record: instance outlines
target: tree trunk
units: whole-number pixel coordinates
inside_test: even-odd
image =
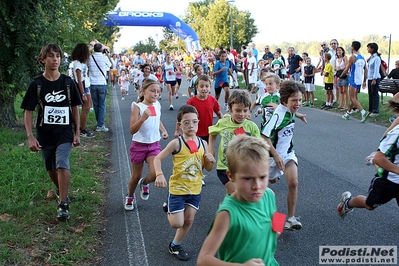
[[[5,97],[1,97],[0,100],[0,115],[1,113],[0,120],[0,127],[5,127],[12,128],[17,126],[17,122],[16,115],[14,107],[15,98],[14,96],[14,99],[5,99]]]

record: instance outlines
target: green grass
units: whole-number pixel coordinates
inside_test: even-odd
[[[56,212],[57,200],[53,197],[48,197],[48,192],[55,189],[45,169],[40,153],[30,152],[27,146],[26,134],[22,121],[23,112],[19,108],[22,97],[18,97],[15,103],[15,108],[21,125],[14,129],[0,128],[0,185],[2,192],[0,196],[0,265],[94,265],[99,259],[97,248],[101,240],[101,226],[103,222],[102,214],[106,188],[104,178],[104,173],[108,165],[109,143],[106,139],[109,134],[98,133],[94,139],[81,138],[81,146],[72,149],[70,158],[71,170],[71,180],[69,194],[72,202],[70,207],[71,219],[66,222],[59,222],[56,218]],[[88,120],[88,128],[95,128],[95,120],[94,113],[89,113]],[[109,106],[111,97],[108,97]]]

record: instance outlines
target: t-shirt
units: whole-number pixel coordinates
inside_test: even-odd
[[[217,61],[214,66],[213,71],[214,72],[218,71],[223,68],[226,67],[226,69],[222,72],[216,75],[215,76],[215,80],[214,84],[215,88],[219,88],[221,83],[224,82],[228,82],[228,70],[230,67],[230,63],[231,62],[227,61],[224,63],[220,62],[222,61]]]
[[[43,149],[47,149],[56,147],[61,144],[69,142],[73,143],[73,139],[72,124],[73,126],[72,114],[70,106],[76,106],[82,104],[81,96],[75,84],[69,76],[61,74],[59,78],[54,81],[49,81],[41,75],[41,82],[40,97],[43,105],[43,109],[39,106],[36,124],[37,138]],[[21,104],[21,108],[25,110],[34,111],[37,105],[37,97],[38,87],[36,81],[32,81],[29,85],[25,95]],[[67,87],[68,83],[70,87],[70,97],[68,99]],[[71,101],[69,107],[69,99]]]
[[[293,149],[293,141],[292,141],[295,123],[296,115],[291,113],[287,107],[282,104],[280,104],[274,111],[272,116],[265,126],[262,130],[262,134],[270,139],[273,145],[273,146],[280,155],[284,155],[290,153]]]
[[[209,126],[209,135],[220,135],[221,138],[218,150],[218,154],[217,163],[216,169],[221,170],[227,170],[227,163],[226,152],[227,146],[230,141],[235,135],[235,130],[242,127],[247,135],[256,137],[260,137],[260,132],[258,126],[254,122],[249,120],[245,120],[242,124],[237,124],[232,121],[231,117],[227,117],[225,118],[219,119],[215,126]]]
[[[329,62],[325,65],[324,70],[324,72],[329,74],[326,76],[324,76],[325,83],[329,84],[333,84],[334,82],[334,72],[331,62]]]
[[[381,140],[379,145],[378,150],[385,154],[385,155],[389,161],[396,165],[399,165],[399,125],[397,125],[391,130],[387,133],[385,137]],[[377,174],[375,175],[381,178],[385,178],[397,184],[399,184],[399,175],[395,173],[387,171],[380,167],[378,167]]]
[[[218,102],[214,96],[208,95],[207,99],[203,100],[199,99],[200,98],[194,97],[190,98],[186,103],[193,106],[197,109],[198,113],[199,123],[198,127],[197,136],[202,137],[210,136],[209,135],[208,128],[213,125],[213,113],[218,113],[220,110],[220,106]]]
[[[200,138],[197,138],[198,143],[197,147],[198,151],[193,153],[191,153],[189,146],[184,138],[182,136],[178,138],[180,145],[180,149],[176,152],[172,154],[173,169],[172,174],[169,179],[169,193],[173,195],[196,195],[200,194],[202,189],[202,185],[204,158],[205,148],[203,142]]]
[[[279,68],[283,67],[284,65],[282,61],[283,60],[278,59],[274,59],[271,64],[272,69],[274,72],[274,73],[278,75],[282,73],[281,72]]]
[[[279,265],[274,256],[277,244],[277,234],[272,229],[272,219],[273,215],[276,211],[275,193],[268,187],[263,196],[259,202],[247,202],[241,201],[229,195],[226,195],[217,212],[225,211],[229,212],[230,220],[228,231],[218,251],[218,258],[223,261],[227,262],[242,263],[254,258],[261,258],[265,265],[272,266]],[[212,222],[211,229],[214,224]]]
[[[312,65],[305,65],[304,68],[304,73],[310,75],[308,74],[313,74],[313,70],[315,69],[314,65],[310,64]],[[314,84],[314,76],[310,76],[312,77],[305,77],[305,83],[308,84]]]
[[[277,92],[273,93],[272,95],[267,92],[259,99],[259,103],[261,104],[262,108],[262,116],[261,129],[263,129],[263,128],[272,115],[274,111],[274,108],[267,105],[270,103],[280,104],[280,94]]]

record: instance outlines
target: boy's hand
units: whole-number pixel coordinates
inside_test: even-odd
[[[159,175],[158,175],[155,180],[155,186],[161,188],[165,188],[167,183],[165,178],[163,174]]]
[[[213,163],[217,162],[216,161],[213,155],[209,152],[204,154],[204,159],[208,162]]]
[[[296,117],[300,119],[301,120],[306,124],[308,123],[306,118],[306,114],[302,114],[297,112],[296,115]]]
[[[273,157],[274,159],[274,161],[276,165],[278,168],[279,169],[282,171],[286,170],[285,169],[285,165],[284,162],[280,156],[278,155]]]

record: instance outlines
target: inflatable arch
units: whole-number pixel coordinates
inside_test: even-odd
[[[197,50],[201,49],[199,40],[197,35],[195,31],[189,26],[181,20],[175,16],[169,13],[161,12],[154,12],[132,11],[110,11],[105,22],[105,26],[161,26],[169,28],[173,32],[179,36],[184,41],[186,49],[191,52]]]

